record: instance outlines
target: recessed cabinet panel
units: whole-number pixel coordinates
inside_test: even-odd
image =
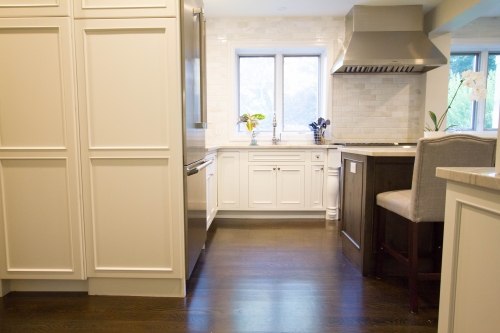
[[[73,251],[72,236],[73,232],[68,195],[69,187],[66,159],[3,159],[1,163],[1,174],[2,210],[2,228],[4,232],[6,271],[2,271],[1,278],[9,278],[8,273],[24,272],[39,273],[57,273],[72,272],[74,268],[72,256]]]
[[[83,49],[85,68],[85,79],[87,108],[80,111],[86,113],[88,120],[89,144],[90,148],[107,148],[112,147],[133,148],[168,148],[169,129],[166,125],[169,121],[168,83],[165,75],[168,71],[168,35],[165,28],[83,28]]]
[[[318,208],[323,207],[323,195],[324,173],[324,166],[311,166],[311,186],[310,207],[316,207]]]
[[[248,193],[249,201],[249,208],[269,208],[276,207],[276,180],[277,166],[249,166],[249,174],[248,185],[249,195]]]
[[[3,25],[4,21],[0,20],[0,85],[0,148],[27,148],[31,147],[62,148],[66,146],[64,125],[65,120],[64,113],[74,111],[66,109],[63,88],[65,84],[65,76],[70,69],[63,67],[64,61],[62,57],[66,55],[61,52],[67,46],[60,44],[69,42],[61,36],[61,28],[56,26],[30,27],[25,24],[28,20],[10,21],[8,27]],[[31,22],[35,26],[38,22]]]
[[[160,158],[96,158],[91,160],[92,226],[92,233],[94,252],[94,271],[150,271],[167,272],[172,270],[173,261],[172,234],[172,223],[179,223],[173,219],[170,204],[171,195],[170,191],[171,185],[169,160]]]
[[[221,152],[218,156],[218,208],[227,208],[231,209],[240,207],[240,179],[241,175],[240,168],[240,152]]]
[[[278,200],[277,205],[278,208],[286,209],[287,207],[300,208],[306,207],[304,197],[305,192],[304,185],[304,166],[278,166],[277,189],[277,196]]]
[[[75,18],[116,18],[139,17],[175,17],[177,12],[177,5],[175,0],[75,0]]]
[[[59,16],[70,16],[70,0],[2,0],[0,3],[0,17],[36,17]]]

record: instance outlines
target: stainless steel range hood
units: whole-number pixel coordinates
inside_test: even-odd
[[[423,5],[409,5],[407,6],[354,6],[345,18],[345,42],[332,68],[332,74],[336,74],[399,73],[421,73],[447,64],[447,59],[428,38],[423,32]]]

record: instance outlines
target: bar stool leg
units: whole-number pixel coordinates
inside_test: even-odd
[[[409,271],[408,278],[409,276],[409,285],[410,307],[412,313],[418,313],[418,290],[417,286],[418,280],[418,224],[410,221],[408,229],[408,249]]]

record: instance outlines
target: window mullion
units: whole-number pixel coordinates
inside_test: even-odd
[[[476,112],[477,110],[476,119],[476,125],[475,130],[478,131],[483,131],[484,129],[485,112],[486,106],[486,101],[487,100],[483,99],[477,102]],[[483,72],[485,78],[487,77],[488,61],[488,51],[483,51],[480,53],[479,70],[477,70]]]
[[[283,79],[284,75],[283,70],[284,63],[283,54],[279,53],[275,56],[276,60],[276,64],[275,69],[276,67],[275,98],[275,109],[277,121],[277,128],[280,132],[284,132],[284,98]]]

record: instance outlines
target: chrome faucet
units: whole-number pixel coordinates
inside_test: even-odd
[[[277,145],[280,140],[276,136],[276,129],[277,125],[276,118],[276,113],[274,113],[273,122],[273,130],[272,145]],[[281,135],[280,136],[281,138]]]

